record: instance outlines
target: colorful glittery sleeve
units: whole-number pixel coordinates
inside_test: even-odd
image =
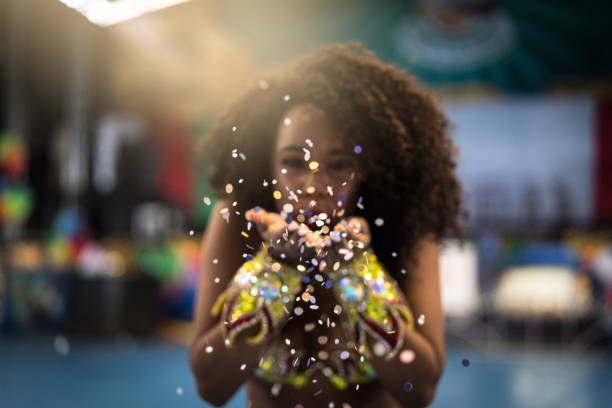
[[[301,288],[301,273],[297,270],[274,260],[263,247],[254,257],[243,264],[235,274],[227,289],[219,295],[211,311],[214,316],[219,315],[223,323],[222,327],[227,346],[232,346],[238,334],[247,328],[261,322],[261,330],[253,337],[247,339],[248,343],[255,344],[263,341],[286,321],[291,311],[296,296]]]
[[[331,272],[330,276],[334,282],[334,293],[341,303],[345,312],[345,323],[349,332],[354,335],[362,351],[367,357],[372,356],[366,341],[368,333],[376,340],[375,354],[385,356],[387,360],[392,359],[402,347],[403,341],[403,330],[413,330],[414,326],[413,316],[403,293],[393,279],[371,251],[365,251],[349,264]]]

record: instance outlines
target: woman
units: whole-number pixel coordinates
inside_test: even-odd
[[[438,244],[447,234],[459,234],[460,187],[454,174],[454,146],[446,134],[447,122],[430,95],[416,85],[410,75],[377,59],[360,45],[334,45],[317,50],[283,72],[261,81],[224,114],[207,139],[216,153],[212,180],[219,197],[203,241],[204,265],[195,312],[196,332],[190,348],[190,362],[201,397],[215,405],[223,405],[242,384],[247,383],[248,403],[251,407],[383,406],[387,407],[426,406],[432,401],[445,364],[443,326],[438,274]]]

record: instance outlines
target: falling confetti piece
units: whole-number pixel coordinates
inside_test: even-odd
[[[300,307],[298,306],[294,308],[294,311],[295,315],[299,316],[303,314],[303,309]]]
[[[249,234],[247,232],[243,231],[241,233],[243,236],[248,238],[249,236]]]
[[[64,356],[68,355],[70,347],[68,340],[64,336],[60,335],[56,335],[54,339],[54,345],[56,350],[58,354],[60,354]]]
[[[404,350],[400,353],[399,357],[401,362],[405,364],[409,364],[414,361],[415,357],[415,355],[414,351],[410,350]]]
[[[219,277],[215,277],[214,281],[215,283],[219,283],[220,280]]]
[[[337,304],[334,308],[334,312],[336,315],[340,315],[342,311],[342,307],[341,306]]]
[[[411,391],[413,387],[411,383],[410,382],[406,382],[403,387],[403,388],[406,392],[410,392]]]
[[[280,191],[276,190],[273,193],[273,197],[278,200],[279,199],[281,199],[282,195]]]
[[[214,263],[212,264],[218,264],[218,262],[219,262],[217,258],[214,258],[212,262]]]
[[[208,197],[204,197],[203,200],[204,204],[208,206],[211,204],[211,199]]]
[[[462,360],[462,364],[464,367],[468,367],[470,365],[470,361],[466,358]]]
[[[292,213],[294,209],[292,204],[288,203],[286,204],[284,204],[283,209],[286,213]]]
[[[319,166],[319,163],[315,161],[311,161],[309,164],[309,168],[312,170],[316,170]]]
[[[320,345],[325,345],[328,341],[328,337],[326,336],[319,336],[317,340]]]
[[[206,353],[212,353],[213,349],[213,347],[211,346],[207,346],[205,349]]]
[[[376,218],[374,222],[376,226],[380,227],[384,225],[384,220],[381,218]]]
[[[374,344],[373,350],[375,355],[379,357],[380,357],[386,354],[387,349],[383,343],[382,342],[378,342]]]
[[[176,388],[176,391],[177,395],[181,396],[183,393],[183,388],[179,386],[179,387]]]
[[[240,367],[240,369],[241,371],[245,370],[246,366],[246,364],[242,364]]]
[[[354,152],[357,154],[360,154],[362,150],[361,146],[360,145],[356,145],[354,148]]]
[[[425,322],[425,315],[421,314],[418,318],[417,322],[419,325],[423,325]]]
[[[225,190],[227,194],[231,194],[233,191],[233,185],[228,183],[227,185],[226,183]]]
[[[349,358],[349,354],[348,351],[342,351],[340,354],[340,359],[342,360],[346,360]]]
[[[233,126],[232,129],[233,133],[234,132],[237,130],[237,126]]]
[[[289,118],[285,118],[284,120],[284,124],[286,125],[290,125],[291,123],[291,119]]]
[[[281,384],[275,383],[271,388],[271,392],[273,396],[278,396],[282,387]]]

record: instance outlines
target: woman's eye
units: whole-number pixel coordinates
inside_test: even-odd
[[[301,158],[286,158],[281,161],[284,166],[295,168],[303,168],[306,166],[306,162]]]

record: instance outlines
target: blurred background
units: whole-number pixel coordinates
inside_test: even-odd
[[[447,365],[433,407],[604,407],[612,398],[612,89],[611,8],[607,1],[534,0],[329,1],[97,0],[3,0],[0,9],[0,407],[207,406],[198,399],[186,360],[193,302],[200,271],[199,243],[214,201],[205,170],[206,155],[195,148],[223,107],[263,74],[325,43],[361,41],[382,59],[409,70],[438,94],[453,125],[451,134],[460,151],[458,173],[464,187],[469,239],[465,247],[449,240],[441,253],[442,294],[447,323]],[[227,406],[246,406],[245,392],[242,388]]]

